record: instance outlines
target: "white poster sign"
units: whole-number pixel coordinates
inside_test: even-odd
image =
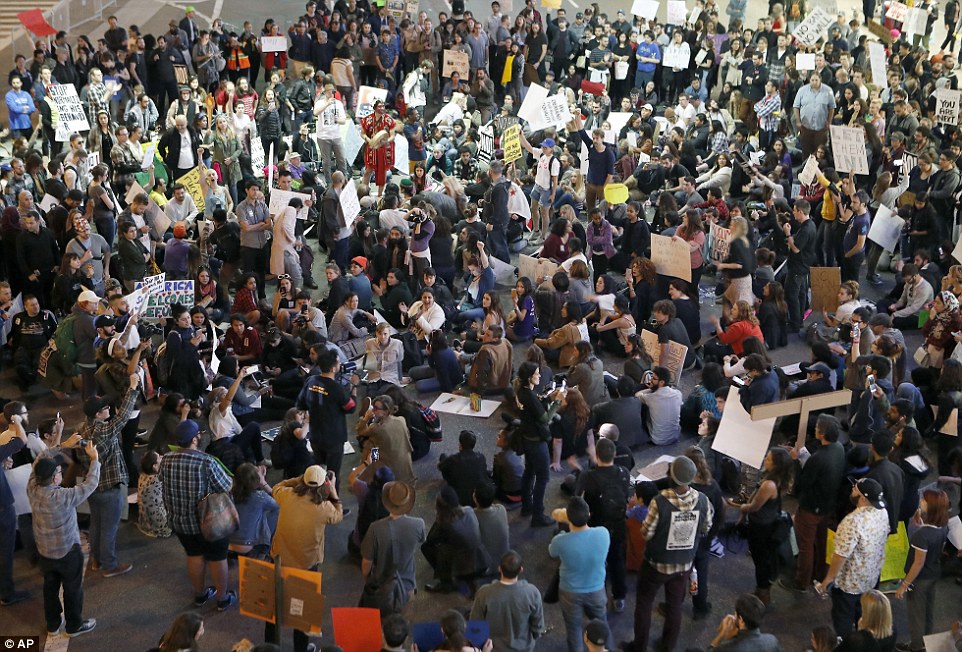
[[[659,6],[659,2],[656,0],[634,0],[631,9],[631,13],[647,20],[655,20]]]
[[[668,68],[681,69],[683,70],[688,68],[691,57],[690,52],[683,49],[667,48],[664,51],[662,64]]]
[[[880,246],[886,251],[892,252],[898,243],[906,221],[884,205],[880,205],[872,221],[871,225],[867,238]]]
[[[739,399],[739,390],[733,385],[729,391],[719,428],[712,445],[712,449],[729,456],[756,469],[761,468],[771,440],[772,433],[777,417],[752,422],[751,416],[744,409]]]
[[[356,219],[359,214],[361,209],[354,179],[351,179],[344,187],[341,191],[340,196],[341,207],[343,212],[346,224],[351,225]]]
[[[543,127],[548,127],[563,128],[572,118],[568,109],[567,96],[563,93],[558,94],[547,98],[542,105],[541,110]]]
[[[957,125],[958,123],[960,104],[960,96],[962,96],[962,91],[954,90],[944,88],[935,91],[936,107],[936,122],[949,125]]]
[[[687,13],[686,4],[685,0],[668,0],[667,5],[667,24],[680,26],[684,25]]]
[[[868,41],[869,57],[873,83],[880,87],[886,83],[886,58],[885,47],[881,42],[875,41]]]
[[[404,175],[409,175],[409,148],[407,138],[402,134],[396,134],[394,141],[395,158],[394,169]]]
[[[903,30],[906,34],[913,35],[925,35],[927,31],[928,13],[925,9],[917,7],[909,7],[906,20],[903,25]]]
[[[795,29],[791,34],[798,42],[807,47],[813,47],[824,34],[826,30],[834,20],[833,16],[827,13],[819,7],[813,7],[804,20]]]
[[[799,52],[796,56],[796,68],[800,71],[808,71],[815,70],[815,53],[809,53]]]
[[[75,87],[71,84],[53,84],[48,87],[48,92],[52,100],[56,105],[58,113],[57,132],[57,138],[59,142],[61,133],[66,133],[66,141],[71,133],[88,131],[90,127],[85,109],[78,95]]]
[[[541,116],[541,107],[548,96],[548,90],[542,86],[536,83],[532,83],[529,88],[521,105],[518,110],[518,117],[530,123],[533,130],[537,130],[534,125],[540,122]]]
[[[352,166],[360,151],[364,144],[363,139],[357,126],[353,121],[346,121],[341,127],[342,146],[344,150],[345,159],[350,167]]]
[[[285,36],[262,36],[261,39],[262,52],[283,52],[287,50],[287,41]]]
[[[281,214],[289,205],[291,199],[296,198],[301,199],[302,202],[311,199],[311,195],[297,192],[280,190],[275,188],[270,190],[269,203],[269,215],[274,216]]]
[[[146,150],[144,152],[143,160],[141,165],[141,169],[145,171],[148,170],[153,163],[157,147],[157,143],[152,142],[147,144]]]
[[[814,182],[819,171],[818,163],[814,156],[810,156],[805,165],[798,178],[800,183],[804,185],[810,185]]]
[[[886,17],[896,22],[905,22],[909,8],[905,3],[894,1],[889,3],[888,7],[885,14]]]
[[[839,172],[852,172],[858,175],[865,175],[869,174],[864,136],[864,131],[856,127],[833,126],[830,129],[832,150],[835,164],[835,169]]]

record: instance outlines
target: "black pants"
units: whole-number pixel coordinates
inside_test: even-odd
[[[129,478],[129,486],[136,487],[138,483],[139,473],[139,467],[135,462],[133,454],[137,433],[139,429],[139,415],[129,419],[121,431],[121,451],[128,470]]]
[[[625,564],[626,552],[627,531],[625,521],[623,520],[612,525],[606,525],[610,535],[610,543],[607,557],[606,580],[611,586],[612,596],[614,600],[624,599],[627,593]]]
[[[84,560],[79,544],[75,544],[65,556],[59,559],[51,559],[40,556],[39,565],[42,571],[44,580],[43,585],[44,611],[47,631],[56,631],[60,629],[61,617],[65,617],[65,629],[67,633],[78,631],[82,627],[83,591],[82,585]],[[63,603],[61,603],[60,593],[63,589]]]
[[[251,273],[256,276],[258,288],[258,295],[261,299],[266,298],[264,282],[264,276],[268,269],[270,254],[270,246],[261,248],[251,247],[240,247],[240,263],[242,271],[247,273]]]
[[[339,491],[340,474],[343,457],[343,442],[332,442],[313,440],[311,442],[314,453],[315,463],[324,466],[335,474],[335,490]]]
[[[766,589],[771,587],[772,580],[777,576],[778,546],[773,540],[773,533],[774,523],[768,524],[760,524],[749,521],[748,530],[748,543],[755,569],[756,588]]]
[[[709,574],[711,555],[710,550],[713,537],[709,536],[703,536],[700,540],[694,561],[693,568],[697,574],[698,584],[698,592],[692,596],[693,609],[695,613],[706,613],[709,608],[708,600],[709,594]]]
[[[858,281],[860,269],[865,257],[863,252],[851,257],[842,257],[840,261],[841,273],[841,282],[845,282],[850,280],[854,281]]]

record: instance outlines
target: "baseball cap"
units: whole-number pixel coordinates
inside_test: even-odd
[[[313,487],[321,486],[326,480],[327,471],[323,466],[317,465],[312,465],[306,469],[303,476],[303,480],[306,485]]]
[[[831,373],[831,369],[826,363],[822,362],[816,362],[808,367],[806,370],[806,373],[820,373],[827,378]]]
[[[883,491],[881,486],[876,480],[869,478],[863,478],[857,481],[855,485],[861,494],[877,509],[885,509],[885,502],[883,498]]]
[[[175,238],[182,238],[186,237],[187,231],[185,222],[179,221],[173,227],[173,234]]]
[[[92,418],[104,408],[110,405],[110,400],[105,397],[91,397],[84,402],[83,407],[83,412],[87,417]]]
[[[198,424],[190,418],[179,423],[175,431],[174,441],[178,446],[185,447],[189,446],[194,438],[197,436],[200,430]]]
[[[104,328],[116,325],[116,319],[112,316],[104,314],[99,316],[95,319],[94,324],[96,328]]]
[[[647,103],[642,106],[642,109],[646,109],[653,112],[654,111],[654,107],[649,103]]]
[[[589,643],[595,645],[602,646],[606,644],[610,636],[610,630],[605,621],[599,619],[595,619],[588,622],[585,628],[585,635]]]
[[[82,291],[77,299],[77,303],[96,303],[99,301],[99,297],[93,291],[87,290]]]
[[[361,256],[357,256],[351,259],[351,263],[355,263],[362,268],[366,268],[368,264],[368,258]]]
[[[555,146],[555,141],[551,138],[546,138],[542,141],[541,146],[543,148],[554,148]]]

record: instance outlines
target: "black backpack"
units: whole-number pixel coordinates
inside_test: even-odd
[[[624,521],[629,497],[630,478],[629,473],[623,466],[616,464],[611,467],[616,470],[618,474],[604,474],[605,481],[602,487],[600,496],[601,518],[604,523],[615,523]]]

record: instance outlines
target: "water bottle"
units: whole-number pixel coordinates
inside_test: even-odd
[[[693,566],[691,573],[689,583],[689,591],[692,596],[697,595],[699,591],[698,578],[697,570]]]

